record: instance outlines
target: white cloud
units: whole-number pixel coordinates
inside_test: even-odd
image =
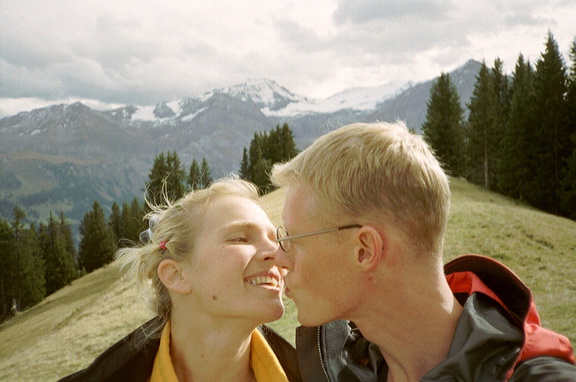
[[[206,2],[189,0],[122,2],[116,1],[62,0],[49,2],[41,0],[0,1],[4,24],[0,31],[0,117],[18,105],[30,110],[41,98],[51,104],[63,99],[92,99],[104,104],[129,104],[146,105],[196,95],[212,89],[242,82],[249,78],[269,78],[299,94],[310,97],[327,97],[348,87],[375,86],[392,81],[422,81],[453,69],[471,58],[492,62],[497,56],[504,60],[506,70],[511,71],[519,53],[534,61],[542,51],[548,30],[552,31],[561,49],[566,53],[575,35],[576,2],[563,0],[522,0],[467,2],[447,0],[319,0],[312,2],[247,0],[240,2],[217,0]]]

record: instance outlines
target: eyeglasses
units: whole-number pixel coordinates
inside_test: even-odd
[[[290,244],[292,239],[310,236],[315,235],[347,229],[356,228],[361,228],[363,225],[356,224],[352,224],[324,230],[309,233],[290,236],[284,226],[279,226],[276,231],[276,242],[278,242],[281,248],[284,252],[288,252],[290,248]]]

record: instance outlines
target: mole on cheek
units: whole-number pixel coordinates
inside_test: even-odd
[[[217,300],[217,296],[215,295],[213,295],[212,298],[212,300],[215,300],[213,301]]]

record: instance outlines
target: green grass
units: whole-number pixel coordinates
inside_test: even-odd
[[[453,195],[453,205],[445,245],[445,261],[460,255],[472,253],[483,254],[498,259],[514,270],[532,289],[544,326],[560,332],[576,343],[576,222],[550,215],[454,178],[451,184]],[[0,326],[0,380],[52,381],[88,365],[102,351],[151,317],[137,293],[134,283],[122,278],[115,263],[75,281],[71,285],[48,297],[41,303]],[[286,300],[286,313],[282,319],[270,324],[290,341],[294,342],[294,330],[297,325],[296,310],[292,301]],[[262,203],[276,225],[281,223],[280,218],[284,195],[281,189],[262,198]]]
[[[459,255],[470,253],[483,254],[499,260],[509,267],[532,289],[543,325],[560,332],[570,338],[573,344],[576,343],[576,222],[571,220],[547,214],[500,195],[492,193],[458,180],[453,180],[451,186],[453,194],[453,205],[445,245],[445,260],[447,261]]]

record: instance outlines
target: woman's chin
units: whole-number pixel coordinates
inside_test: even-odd
[[[263,310],[260,310],[260,314],[264,315],[263,316],[263,323],[266,323],[275,321],[281,318],[283,315],[285,311],[284,305],[283,305],[282,301],[280,301],[274,306],[270,306],[269,308],[265,310],[266,314],[265,315]]]

